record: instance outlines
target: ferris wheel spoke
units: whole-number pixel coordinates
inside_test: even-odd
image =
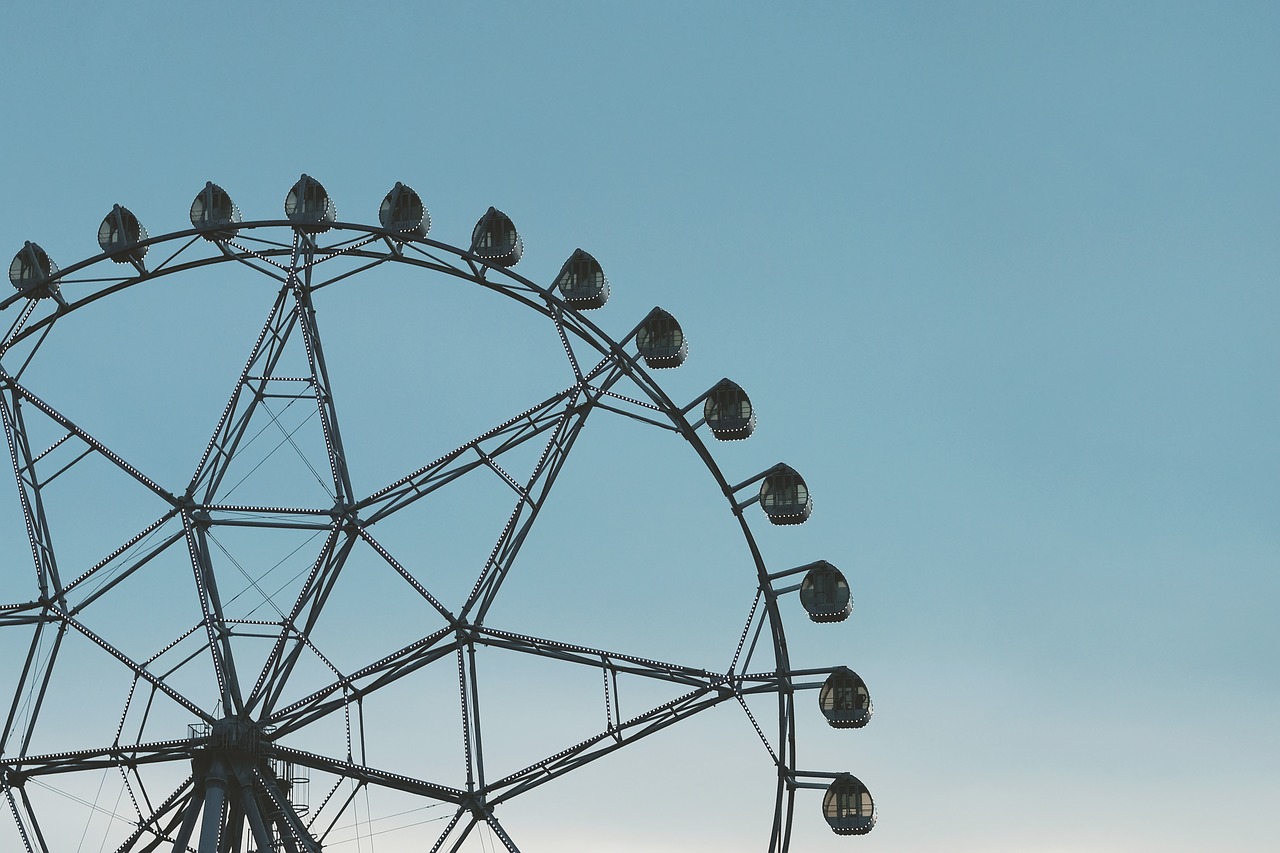
[[[29,299],[7,331],[0,338],[0,357],[3,357],[12,346],[34,312],[39,303],[38,299]],[[46,327],[51,328],[52,322]],[[21,369],[16,374],[21,375]]]
[[[473,628],[478,644],[600,669],[614,675],[632,675],[679,684],[693,688],[714,687],[726,682],[729,676],[694,667],[658,661],[647,658],[498,630],[484,626]]]
[[[592,406],[646,422],[665,429],[679,431],[669,420],[658,420],[654,414],[664,414],[666,410],[651,402],[647,402],[625,395],[612,389],[625,378],[643,385],[643,377],[634,370],[636,360],[620,352],[610,352],[584,373],[579,373],[579,385]],[[578,329],[565,319],[562,328]],[[628,408],[622,409],[620,404],[626,404]]]
[[[473,438],[432,462],[380,489],[354,505],[369,526],[478,468],[493,468],[510,485],[510,475],[496,467],[499,457],[531,439],[560,425],[580,393],[578,386],[571,386]]]
[[[611,386],[624,374],[619,371],[611,377],[612,382],[593,384],[587,386],[593,397],[593,405],[598,408],[653,427],[678,433],[682,430],[679,424],[672,422],[666,409],[648,402],[612,391]]]
[[[197,737],[173,740],[120,744],[67,752],[23,756],[0,759],[0,770],[11,784],[17,785],[36,778],[126,766],[131,767],[190,759],[195,751],[204,744],[205,739]]]
[[[310,372],[310,381],[320,416],[322,432],[333,479],[333,492],[336,505],[345,507],[355,501],[339,426],[336,408],[311,294],[311,283],[315,244],[309,237],[299,243],[301,255],[294,263],[302,265],[302,277],[300,281],[295,271],[291,275],[296,312]]]
[[[193,799],[193,777],[189,776],[170,795],[146,816],[140,814],[134,831],[116,848],[117,852],[138,850],[138,853],[157,849],[159,845],[168,842],[172,845],[188,810],[189,804]],[[152,838],[146,845],[140,848],[134,847],[146,836]],[[162,823],[167,819],[168,823]]]
[[[307,390],[311,377],[283,372],[281,363],[296,330],[298,313],[292,299],[292,287],[287,283],[280,289],[213,433],[197,465],[187,489],[188,497],[201,491],[203,504],[213,504],[229,471],[239,454],[265,430],[274,425],[290,441],[293,435],[266,406],[267,399],[286,400],[286,406],[299,400],[314,399],[314,393]],[[258,422],[259,408],[267,413],[267,422],[251,435],[250,431]]]
[[[140,766],[166,761],[190,759],[190,748],[151,744],[140,744],[130,747],[56,755],[45,762],[41,756],[33,756],[18,762],[0,762],[7,793],[18,792],[22,809],[35,837],[41,837],[37,814],[54,815],[62,820],[62,808],[36,808],[26,793],[29,784],[80,803],[92,811],[108,815],[112,819],[132,823],[136,828],[118,850],[151,850],[166,840],[172,842],[172,833],[180,821],[185,804],[191,795],[192,779],[191,775],[162,802],[153,808],[149,804],[145,815],[134,797],[136,821],[80,798],[50,783],[62,774],[129,766],[136,775]],[[142,847],[134,846],[141,838],[151,835],[151,842]],[[17,802],[11,799],[11,806],[17,807]],[[166,755],[171,750],[177,754]]]
[[[207,637],[207,644],[217,681],[220,701],[228,713],[244,713],[244,699],[239,685],[231,642],[231,636],[218,590],[209,544],[207,525],[203,521],[208,517],[196,512],[183,512],[183,521],[186,540],[202,616],[202,621]]]
[[[361,241],[360,245],[329,256],[323,260],[348,254],[369,260],[359,266],[314,282],[309,289],[313,292],[340,282],[397,259],[393,252],[376,252],[362,248],[367,244],[384,238],[378,237],[370,240]]]
[[[196,704],[166,683],[164,679],[151,672],[145,665],[137,662],[73,617],[55,607],[51,607],[52,613],[66,626],[71,627],[119,661],[135,675],[151,684],[155,688],[206,722],[212,722],[213,718]]]
[[[465,618],[474,609],[473,623],[482,624],[541,509],[545,503],[574,443],[580,434],[591,406],[570,406],[561,416],[544,448],[532,474],[519,490],[519,499],[491,552],[460,614]]]
[[[576,380],[580,386],[584,381],[584,376],[576,354],[566,331],[566,319],[565,312],[559,306],[551,306],[550,315],[555,325],[558,336]]]
[[[501,842],[509,853],[519,853],[518,848],[502,826],[491,808],[487,808],[484,813],[484,818],[489,827]]]
[[[461,642],[455,636],[455,628],[450,625],[420,639],[356,671],[336,680],[288,706],[264,718],[265,722],[274,726],[281,736],[304,727],[328,715],[341,710],[353,701],[372,694],[431,663],[455,653]],[[343,698],[332,699],[333,694],[345,692]],[[441,642],[450,637],[455,637],[447,642]]]
[[[460,807],[455,813],[428,853],[439,853],[463,816],[469,814],[469,810],[465,807]],[[451,848],[449,853],[454,853],[460,846],[476,823],[476,818],[472,816]]]
[[[284,747],[276,743],[270,749],[270,755],[313,770],[334,775],[361,783],[396,790],[437,801],[461,805],[469,796],[463,790],[376,768],[365,763],[341,760],[318,754]]]
[[[334,523],[288,614],[282,621],[282,628],[245,703],[246,711],[252,711],[260,701],[264,702],[263,715],[268,715],[287,684],[297,662],[308,645],[310,636],[357,538],[349,535],[339,543],[339,527]]]
[[[386,548],[372,536],[364,526],[358,526],[357,531],[358,535],[399,575],[452,626],[458,626],[458,619],[392,555],[388,552]]]
[[[311,291],[318,290],[367,271],[397,258],[396,252],[391,249],[380,250],[367,248],[374,244],[387,242],[384,236],[376,234],[362,234],[340,242],[323,246],[316,245],[310,257],[299,265],[299,269],[309,273],[323,263],[345,258],[363,261],[353,268],[343,270],[322,279],[314,277],[308,286]]]
[[[598,759],[675,723],[733,698],[736,693],[728,686],[703,686],[611,727],[566,749],[488,785],[483,792],[492,807],[537,787],[572,770]]]
[[[68,605],[70,611],[73,615],[80,612],[133,575],[184,537],[184,532],[179,530],[169,534],[158,542],[147,546],[139,553],[129,554],[165,524],[179,514],[176,508],[166,513],[122,544],[55,593],[57,598],[65,604],[66,596],[106,572],[110,572],[110,577],[105,579],[72,606]]]
[[[461,646],[457,651],[457,665],[461,711],[462,732],[467,789],[472,792],[477,785],[483,789],[485,782],[478,687],[474,644],[467,643],[465,651]]]
[[[49,853],[49,849],[45,841],[36,817],[32,809],[24,787],[15,787],[0,777],[0,788],[4,793],[14,820],[27,853]]]
[[[37,625],[51,620],[43,604],[38,601],[27,601],[0,605],[0,628],[8,627]]]
[[[615,386],[624,379],[629,379],[640,384],[641,391],[646,389],[643,378],[635,373],[633,360],[618,353],[611,353],[580,377],[580,384],[586,401],[592,408],[604,410],[664,430],[680,433],[682,429],[678,422],[672,422],[671,413],[674,407],[665,407],[614,391]]]
[[[785,766],[786,759],[789,754],[787,736],[790,729],[791,699],[789,693],[789,682],[783,674],[771,673],[764,676],[743,676],[735,681],[735,697],[744,714],[775,765],[781,768]],[[776,695],[779,703],[780,721],[780,728],[778,744],[776,748],[767,735],[746,700],[747,696],[760,694]]]
[[[0,367],[0,420],[5,431],[18,490],[19,502],[26,527],[39,590],[44,598],[53,598],[65,605],[52,533],[43,498],[43,489],[57,477],[70,470],[83,459],[96,452],[173,505],[176,499],[120,457],[14,381]],[[43,452],[33,452],[23,410],[25,401],[67,432]],[[64,462],[54,471],[37,465],[54,451],[75,438],[81,447],[69,462]]]
[[[274,255],[290,253],[291,249],[275,242],[256,250],[236,240],[227,240],[218,244],[224,256],[283,284],[287,281],[287,267],[271,258]]]
[[[61,587],[55,552],[38,481],[35,475],[35,459],[23,428],[18,399],[6,392],[0,394],[0,414],[8,441],[11,459],[18,485],[19,499],[26,526],[39,589],[43,597],[47,597],[51,589]]]
[[[46,604],[43,608],[43,619],[35,625],[28,651],[0,737],[0,750],[6,751],[11,738],[16,732],[21,731],[20,753],[26,751],[40,719],[43,703],[66,632],[66,628]],[[53,641],[45,656],[41,658],[45,631],[52,624],[56,624]],[[20,723],[25,717],[25,724]]]
[[[20,400],[28,403],[68,433],[59,443],[64,442],[74,437],[87,447],[75,460],[42,480],[36,481],[34,467],[38,457],[15,461],[20,478],[31,478],[27,481],[44,485],[71,468],[78,461],[91,453],[97,453],[170,505],[178,506],[178,499],[68,418],[20,384],[0,367],[0,385],[8,394],[0,394],[4,404],[0,408],[5,413],[6,431],[12,436],[18,425],[8,424],[9,416],[18,410]]]
[[[595,407],[661,429],[678,433],[682,432],[682,426],[672,418],[673,405],[660,405],[651,400],[665,400],[665,395],[657,385],[634,369],[634,359],[616,354],[612,354],[601,361],[584,378],[584,385]],[[651,397],[649,401],[618,392],[614,388],[622,379],[628,379],[636,385],[642,396]]]

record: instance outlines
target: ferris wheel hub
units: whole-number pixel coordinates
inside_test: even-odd
[[[260,755],[267,732],[267,728],[258,723],[239,717],[227,717],[210,724],[206,752],[213,753],[246,755],[255,756]]]

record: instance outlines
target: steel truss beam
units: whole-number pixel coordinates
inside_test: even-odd
[[[474,643],[608,670],[616,674],[636,675],[697,688],[724,681],[729,676],[693,667],[662,662],[641,657],[482,627],[475,629]]]
[[[733,698],[736,694],[730,684],[720,684],[700,687],[631,719],[624,721],[577,744],[488,785],[483,792],[490,806],[495,806],[640,739],[663,729],[681,720]]]
[[[363,764],[336,759],[314,753],[288,748],[277,743],[265,748],[264,752],[267,756],[286,760],[301,766],[364,783],[406,792],[443,802],[460,804],[468,799],[468,793],[462,790],[375,768]]]
[[[577,387],[571,387],[554,395],[455,448],[439,458],[375,492],[354,504],[353,509],[359,512],[366,525],[371,525],[437,490],[469,472],[482,467],[491,467],[500,456],[529,440],[560,425],[564,420],[568,404],[578,393]]]
[[[435,661],[453,654],[461,646],[456,637],[449,642],[441,644],[442,640],[455,634],[453,627],[446,627],[406,646],[363,668],[332,682],[309,695],[265,718],[265,723],[276,726],[279,737],[301,728],[343,708],[410,674]],[[339,692],[343,693],[343,699],[328,698]]]

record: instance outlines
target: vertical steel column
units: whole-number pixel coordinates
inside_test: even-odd
[[[205,795],[200,837],[196,853],[218,853],[217,846],[221,836],[228,781],[225,775],[225,766],[221,759],[214,759],[204,780]]]

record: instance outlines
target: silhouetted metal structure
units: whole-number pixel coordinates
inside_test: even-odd
[[[49,781],[113,770],[123,776],[130,818],[109,825],[110,850],[318,853],[332,827],[350,818],[359,789],[387,788],[453,812],[429,851],[458,850],[474,827],[485,824],[513,852],[517,846],[497,816],[502,804],[680,721],[719,705],[738,705],[755,729],[777,775],[768,851],[789,850],[796,793],[805,788],[824,789],[823,816],[837,834],[863,834],[875,824],[875,808],[866,787],[849,774],[811,772],[797,766],[795,693],[816,689],[821,713],[832,727],[859,728],[871,717],[871,699],[863,680],[845,666],[797,670],[790,661],[781,610],[784,597],[795,592],[813,622],[840,622],[852,611],[845,575],[825,560],[770,574],[745,510],[758,501],[771,525],[803,524],[813,511],[806,482],[782,463],[732,486],[703,439],[744,440],[756,429],[755,410],[743,389],[726,378],[686,405],[676,405],[645,369],[678,367],[689,354],[684,330],[670,313],[655,307],[631,332],[615,339],[584,313],[606,305],[610,286],[597,259],[578,248],[547,287],[512,272],[524,245],[510,218],[492,206],[477,222],[466,250],[426,238],[431,221],[418,193],[398,182],[380,203],[377,226],[339,222],[333,201],[320,182],[304,174],[287,193],[283,219],[245,221],[225,190],[208,182],[190,206],[191,228],[151,238],[131,211],[115,205],[97,231],[101,253],[61,270],[37,244],[25,242],[9,266],[14,293],[0,302],[8,327],[0,339],[0,407],[34,570],[34,587],[0,607],[0,629],[26,649],[0,730],[0,789],[25,850],[48,853],[47,829],[62,818],[62,801],[41,796]],[[490,611],[588,416],[596,410],[632,419],[686,441],[726,497],[753,564],[754,601],[729,665],[719,670],[508,631],[490,622]],[[373,492],[355,490],[315,307],[320,290],[385,264],[450,277],[503,295],[548,318],[563,345],[573,377],[569,386]],[[275,294],[260,333],[188,481],[171,482],[143,471],[28,385],[28,370],[64,318],[136,285],[224,263],[254,269]],[[486,777],[476,650],[486,647],[597,669],[603,679],[606,727],[504,778]],[[474,470],[495,471],[514,491],[515,506],[467,597],[446,602],[373,538],[372,524],[403,512]],[[430,766],[406,776],[378,765],[363,755],[363,705],[402,680],[456,665],[466,785],[434,782]],[[445,626],[388,655],[342,670],[317,649],[310,632],[333,604],[332,592],[356,544],[374,553],[404,580],[404,592],[438,613]],[[263,506],[230,499],[230,472],[277,401],[310,407],[327,453],[328,471],[314,471],[328,497],[313,506]],[[95,563],[62,559],[53,537],[58,523],[46,501],[53,480],[86,464],[106,466],[137,486],[155,506],[157,517]],[[33,735],[52,714],[47,687],[61,671],[58,649],[66,636],[81,637],[104,652],[128,682],[115,740],[53,753],[32,748]],[[218,590],[228,579],[215,534],[234,527],[259,533],[312,532],[324,543],[308,575],[269,611],[241,613]],[[156,559],[183,564],[202,615],[162,648],[130,649],[93,624],[112,626],[108,591]],[[680,685],[680,697],[623,720],[615,693],[620,674]],[[519,481],[502,467],[503,455],[531,440],[544,448],[531,476]],[[153,704],[175,710],[189,721],[184,734],[154,728]],[[769,696],[776,718],[759,722],[745,700]],[[281,367],[291,346],[305,352],[302,376]],[[58,434],[51,447],[38,446],[36,421]],[[266,652],[256,663],[243,654],[250,639]],[[94,706],[75,713],[116,713]]]

